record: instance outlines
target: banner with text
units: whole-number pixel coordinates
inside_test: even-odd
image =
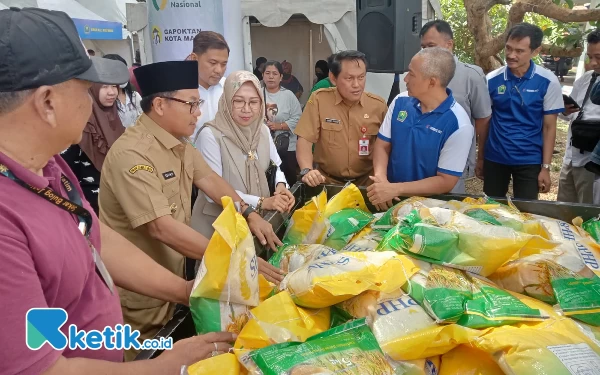
[[[157,62],[178,60],[183,60],[192,52],[193,40],[196,34],[203,30],[208,31],[213,31],[224,34],[222,0],[147,0],[153,61]]]

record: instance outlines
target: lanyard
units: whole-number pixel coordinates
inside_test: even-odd
[[[91,250],[96,269],[112,293],[113,293],[113,282],[105,266],[95,248],[89,239],[93,221],[91,213],[82,206],[82,201],[81,196],[75,187],[65,175],[61,173],[61,182],[67,192],[68,199],[64,198],[49,187],[40,189],[26,183],[17,177],[4,165],[0,163],[0,174],[6,177],[61,209],[77,216],[79,222],[78,227],[83,236],[85,237]]]

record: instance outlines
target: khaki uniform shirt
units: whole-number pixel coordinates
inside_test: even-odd
[[[365,91],[357,104],[350,106],[344,102],[337,89],[333,87],[319,90],[312,94],[298,123],[294,133],[315,145],[314,161],[329,183],[339,183],[345,180],[356,179],[363,182],[368,181],[368,176],[373,172],[372,153],[378,132],[387,112],[386,102],[380,97]],[[362,137],[361,127],[366,127],[366,135],[369,140],[369,155],[359,156],[359,141]]]
[[[193,147],[191,143],[177,139],[163,129],[143,113],[134,127],[128,128],[109,150],[102,169],[99,199],[101,221],[122,235],[160,264],[178,276],[184,277],[184,256],[160,242],[151,238],[144,225],[162,216],[170,215],[176,220],[189,226],[191,217],[191,191],[193,182],[213,173],[198,150]],[[143,308],[158,307],[165,302],[120,289],[122,306],[133,308]]]

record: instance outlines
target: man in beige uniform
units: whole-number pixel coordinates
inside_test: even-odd
[[[197,61],[180,61],[146,65],[136,69],[135,74],[143,95],[141,106],[144,111],[135,126],[131,127],[114,143],[107,156],[103,167],[99,198],[101,220],[145,252],[157,262],[175,274],[183,277],[185,258],[201,259],[209,240],[189,227],[191,215],[191,190],[193,183],[216,202],[220,202],[223,195],[232,197],[248,221],[250,228],[263,244],[269,243],[273,249],[280,243],[270,225],[254,212],[252,207],[243,202],[232,187],[208,166],[198,150],[193,147],[188,138],[194,131],[202,100],[198,98]],[[141,332],[140,340],[151,338],[172,316],[176,305],[125,290],[120,288],[121,303],[125,322]],[[264,275],[274,281],[281,281],[281,272],[259,259],[259,268]],[[132,360],[138,353],[133,350],[127,350],[125,360]]]
[[[333,60],[330,69],[330,80],[336,87],[318,90],[312,94],[298,123],[294,133],[298,135],[297,158],[301,171],[302,181],[310,186],[316,186],[322,183],[335,184],[343,184],[350,181],[359,186],[367,186],[371,182],[369,178],[373,171],[372,152],[380,126],[384,119],[387,111],[386,102],[380,97],[364,91],[366,79],[366,59],[363,53],[355,51],[344,51],[337,54]],[[313,158],[312,145],[315,145]],[[316,169],[312,168],[315,163]]]

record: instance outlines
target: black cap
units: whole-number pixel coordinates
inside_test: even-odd
[[[115,85],[123,84],[129,81],[128,69],[121,62],[97,57],[90,58],[73,22],[67,13],[36,8],[11,8],[0,11],[0,92],[10,92],[36,88],[46,85],[54,85],[73,79],[79,79],[91,82]]]
[[[198,65],[197,61],[169,61],[145,65],[135,69],[134,73],[143,98],[157,93],[174,91],[188,89],[198,89]]]

